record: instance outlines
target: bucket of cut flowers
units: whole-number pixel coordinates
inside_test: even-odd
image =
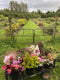
[[[52,68],[50,67],[55,67],[55,60],[57,56],[57,50],[54,48],[50,46],[48,47],[42,46],[44,45],[40,42],[39,41],[38,45],[32,45],[29,47],[27,47],[23,49],[23,48],[20,50],[8,52],[8,53],[4,58],[4,64],[5,64],[2,68],[2,70],[6,73],[4,74],[8,74],[8,75],[11,79],[12,80],[18,80],[20,78],[21,80],[21,78],[26,76],[30,76],[39,72],[41,72],[41,73],[45,70]],[[8,78],[6,75],[6,80],[8,80]]]

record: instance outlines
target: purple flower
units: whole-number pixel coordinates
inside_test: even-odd
[[[17,65],[18,63],[17,59],[16,61],[15,59],[13,62],[13,65]]]
[[[40,50],[41,55],[43,52],[44,54],[43,50]]]
[[[48,54],[45,50],[45,54],[47,57]]]
[[[22,72],[24,70],[24,66],[20,66],[20,71]]]

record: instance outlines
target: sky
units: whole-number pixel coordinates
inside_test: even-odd
[[[9,7],[9,2],[12,1],[17,1],[19,3],[22,1],[25,3],[27,3],[28,7],[28,8],[30,12],[34,10],[34,11],[38,11],[36,10],[39,9],[44,12],[49,11],[56,11],[60,5],[60,0],[4,0],[0,0],[0,9],[7,8]]]

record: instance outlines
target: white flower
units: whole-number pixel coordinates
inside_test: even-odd
[[[49,61],[49,63],[53,64],[53,61]]]
[[[39,56],[40,52],[38,47],[37,45],[33,52],[35,55]]]
[[[18,64],[20,61],[20,57],[18,57]]]
[[[43,66],[43,64],[39,64],[39,66]]]
[[[31,48],[32,50],[36,47],[33,45],[32,45],[28,48]]]

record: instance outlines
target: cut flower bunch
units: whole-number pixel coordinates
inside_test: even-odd
[[[12,74],[13,72],[13,74],[17,71],[19,73],[25,71],[30,73],[31,72],[32,75],[34,73],[30,71],[37,70],[35,71],[42,71],[40,70],[48,68],[52,66],[53,66],[54,61],[57,57],[58,56],[57,53],[58,53],[56,49],[51,46],[45,47],[44,46],[42,42],[38,42],[38,45],[32,45],[29,47],[20,49],[20,50],[10,52],[10,54],[6,55],[4,58],[4,64],[5,64],[2,68],[2,70],[8,73],[8,74]]]

